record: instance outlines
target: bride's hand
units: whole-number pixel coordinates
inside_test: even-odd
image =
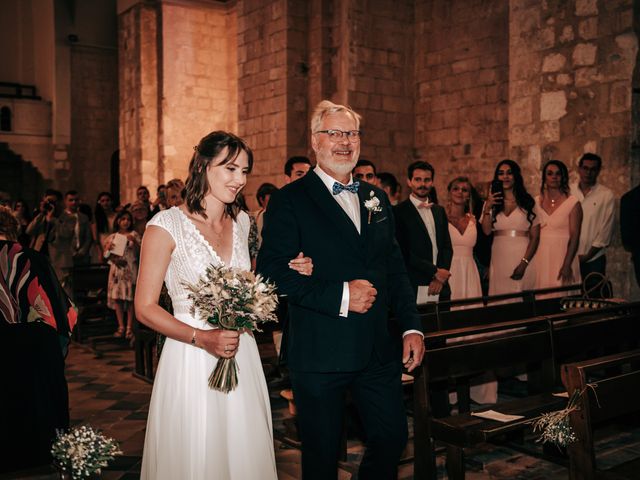
[[[237,352],[239,344],[239,332],[233,330],[214,329],[210,330],[198,330],[197,333],[196,345],[201,347],[212,355],[222,358],[232,358]]]
[[[297,257],[289,261],[289,267],[294,270],[303,275],[310,276],[313,271],[313,263],[311,258],[304,256],[303,252],[300,252]]]

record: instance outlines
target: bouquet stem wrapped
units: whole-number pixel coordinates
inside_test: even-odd
[[[270,321],[277,321],[275,310],[278,303],[274,285],[266,281],[259,275],[255,275],[251,272],[228,267],[210,265],[201,279],[194,284],[185,284],[190,293],[188,298],[192,301],[191,310],[192,316],[198,314],[210,324],[222,329],[235,330],[260,331],[258,324]],[[209,388],[225,393],[232,391],[238,386],[238,368],[236,360],[232,358],[219,358],[215,368],[208,378]]]

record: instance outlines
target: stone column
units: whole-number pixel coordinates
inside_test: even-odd
[[[119,103],[120,107],[119,122],[120,169],[121,185],[121,203],[134,202],[137,186],[146,185],[153,194],[159,178],[159,137],[158,72],[158,35],[159,5],[141,2],[118,14],[119,28]]]

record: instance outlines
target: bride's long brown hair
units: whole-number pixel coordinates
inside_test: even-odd
[[[253,155],[252,151],[243,139],[231,133],[223,131],[215,131],[202,138],[196,147],[189,166],[189,172],[185,187],[185,202],[189,213],[197,213],[207,219],[207,216],[202,202],[205,196],[209,191],[209,185],[207,177],[207,171],[212,162],[224,149],[228,148],[226,156],[216,165],[223,165],[235,160],[243,150],[248,156],[248,173],[252,171],[253,161]],[[236,197],[233,203],[226,204],[225,213],[235,220],[241,208]]]

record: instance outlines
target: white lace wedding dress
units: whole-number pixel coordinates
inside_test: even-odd
[[[239,369],[239,386],[228,395],[209,389],[207,381],[218,360],[200,348],[168,338],[164,346],[154,383],[148,418],[142,464],[141,478],[151,480],[226,480],[277,479],[274,454],[271,413],[268,392],[255,339],[245,332],[241,337],[236,359]],[[209,264],[219,265],[223,262],[192,222],[180,209],[174,207],[156,214],[147,226],[159,226],[171,235],[176,245],[172,253],[165,280],[173,305],[175,317],[188,325],[202,329],[211,328],[206,322],[189,314],[190,303],[183,282],[194,283],[202,276]],[[242,211],[234,223],[233,234],[233,252],[229,266],[249,269],[248,235],[250,226],[249,216]]]

